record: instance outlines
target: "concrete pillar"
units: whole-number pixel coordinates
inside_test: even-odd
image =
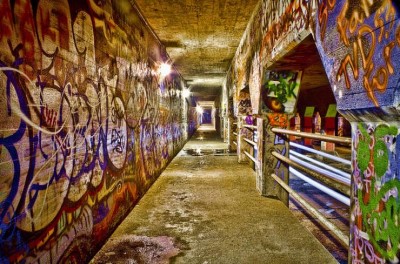
[[[282,155],[288,157],[289,155],[289,142],[287,137],[282,137],[273,133],[271,129],[275,127],[279,128],[288,129],[289,125],[289,121],[288,114],[282,113],[268,113],[265,117],[257,119],[258,133],[264,137],[259,137],[258,144],[258,159],[260,163],[258,171],[256,167],[257,183],[257,188],[262,195],[269,197],[277,198],[287,205],[288,205],[289,197],[287,192],[282,188],[275,181],[270,175],[273,173],[282,179],[285,183],[289,183],[289,176],[288,167],[286,164],[279,161],[271,154],[274,151],[278,152]]]
[[[317,14],[324,14],[315,18],[316,30],[316,44],[337,101],[338,110],[352,125],[352,170],[350,224],[350,240],[349,263],[398,263],[400,254],[400,146],[399,142],[400,114],[399,104],[400,100],[400,26],[399,13],[396,9],[397,1],[332,1],[320,6]]]

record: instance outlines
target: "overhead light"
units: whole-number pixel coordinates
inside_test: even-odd
[[[161,76],[161,77],[165,77],[169,75],[171,72],[171,65],[166,63],[162,63],[159,68],[159,72]]]
[[[190,97],[190,90],[188,89],[183,89],[182,94],[183,97],[186,98]]]

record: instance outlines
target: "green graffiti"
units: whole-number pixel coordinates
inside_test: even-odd
[[[374,166],[376,175],[380,178],[384,175],[387,170],[389,163],[388,157],[389,159],[389,157],[386,145],[383,141],[380,140],[375,143],[374,150],[374,156],[373,154],[374,162]]]
[[[375,175],[372,177],[369,189],[358,189],[357,196],[362,214],[363,224],[365,231],[369,236],[369,240],[382,257],[393,261],[399,252],[400,238],[400,212],[398,198],[393,196],[387,197],[390,191],[400,191],[400,181],[396,179],[390,180],[382,184],[381,180],[387,171],[389,166],[389,151],[385,141],[385,137],[390,136],[397,136],[398,130],[396,126],[378,125],[375,129],[374,134],[373,157],[373,163]],[[368,168],[371,157],[370,152],[371,136],[363,126],[359,123],[358,128],[362,136],[358,145],[357,154],[357,164],[363,176]],[[364,197],[368,193],[368,202],[365,202]],[[388,200],[384,201],[385,197]]]
[[[370,192],[370,199],[366,205],[363,201],[363,194],[362,190],[358,190],[358,199],[362,213],[363,220],[363,224],[371,242],[375,249],[386,259],[394,259],[399,250],[400,234],[399,222],[400,218],[399,205],[396,198],[391,196],[387,201],[382,211],[378,212],[379,203],[391,189],[395,189],[400,190],[400,181],[396,179],[387,182],[382,186],[378,193]],[[374,177],[371,182],[371,186],[375,186],[376,181]],[[388,246],[389,242],[391,246]]]
[[[374,152],[374,166],[376,174],[378,177],[382,177],[385,173],[387,170],[389,163],[389,155],[387,147],[385,143],[384,138],[386,135],[393,136],[397,135],[397,128],[392,126],[390,127],[382,125],[381,125],[376,128],[375,133],[375,141],[376,139],[375,145],[373,150]]]
[[[358,166],[361,171],[365,171],[367,168],[369,163],[370,157],[369,145],[371,140],[369,135],[365,128],[360,124],[358,126],[359,130],[363,136],[363,140],[359,142],[357,152],[357,160]]]
[[[283,104],[287,102],[289,97],[290,98],[297,98],[295,94],[295,90],[297,86],[297,83],[291,81],[294,75],[293,74],[289,74],[288,78],[284,78],[281,76],[279,77],[279,81],[270,81],[266,83],[266,87],[268,88],[269,92],[274,94],[279,102]]]

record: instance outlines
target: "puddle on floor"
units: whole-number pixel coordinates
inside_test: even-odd
[[[236,152],[229,152],[229,150],[225,149],[184,149],[183,151],[183,155],[194,156],[205,156],[209,155],[216,156],[235,156],[236,154]]]

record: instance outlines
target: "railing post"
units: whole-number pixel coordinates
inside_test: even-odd
[[[237,121],[237,152],[238,162],[241,163],[247,162],[247,159],[244,153],[244,148],[246,143],[244,142],[243,137],[244,137],[243,132],[243,124],[244,120],[242,116],[238,116]]]
[[[228,148],[230,152],[236,152],[237,146],[233,143],[235,138],[235,135],[232,133],[236,132],[236,126],[234,123],[234,119],[230,114],[228,118],[227,117],[228,125],[228,129],[227,133],[228,141]]]
[[[260,179],[258,180],[261,194],[268,197],[276,197],[288,206],[289,202],[289,197],[288,192],[279,185],[275,181],[271,176],[273,174],[277,175],[282,181],[288,184],[289,180],[289,175],[288,166],[277,159],[272,154],[273,150],[288,158],[289,154],[289,146],[288,139],[285,135],[275,134],[270,130],[275,127],[287,129],[289,125],[289,121],[288,114],[282,113],[268,113],[265,119],[258,123],[262,124],[262,128],[259,128],[259,144],[260,168]]]
[[[258,134],[257,149],[257,156],[256,158],[258,162],[255,167],[256,177],[256,187],[260,194],[264,196],[266,195],[266,178],[264,173],[263,172],[263,168],[264,150],[265,146],[264,135],[264,131],[265,119],[261,118],[257,118],[257,130]]]

